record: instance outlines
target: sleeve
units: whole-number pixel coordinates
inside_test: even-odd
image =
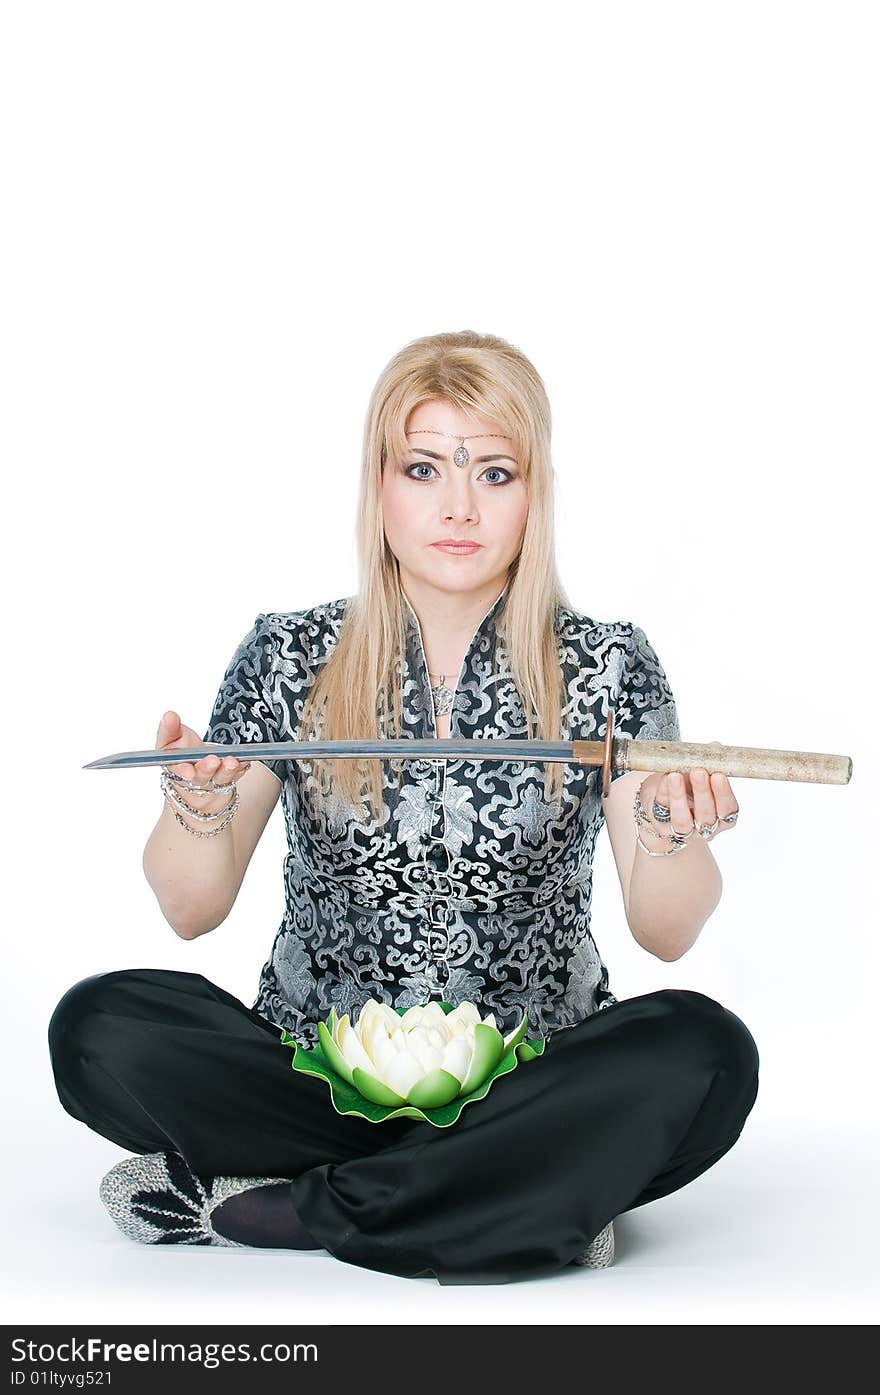
[[[203,741],[221,743],[272,742],[281,740],[272,697],[272,686],[275,661],[275,644],[266,614],[260,613],[249,631],[240,642],[227,666],[215,700],[209,725],[203,736]],[[284,783],[285,761],[261,761],[280,783]]]
[[[630,633],[622,664],[616,699],[612,698],[615,713],[614,736],[636,739],[681,740],[680,729],[675,699],[665,672],[657,655],[643,629],[630,623]],[[612,782],[626,772],[615,768],[611,773]]]

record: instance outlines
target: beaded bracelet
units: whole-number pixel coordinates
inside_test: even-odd
[[[192,835],[198,837],[208,837],[215,836],[231,823],[239,804],[239,794],[236,783],[218,786],[212,779],[208,786],[200,786],[179,776],[173,774],[163,767],[160,777],[160,782],[166,799],[178,823]],[[207,813],[192,806],[175,790],[174,785],[181,785],[189,791],[205,794],[225,790],[232,788],[232,797],[228,804],[219,810]],[[186,811],[193,819],[206,823],[216,819],[222,820],[216,827],[206,830],[195,829],[182,816],[174,806],[175,804]]]

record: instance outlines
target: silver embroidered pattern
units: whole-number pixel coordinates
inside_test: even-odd
[[[527,1012],[529,1035],[546,1036],[618,1002],[591,932],[592,866],[603,821],[600,770],[565,764],[560,809],[545,800],[543,764],[524,761],[485,761],[450,758],[383,761],[381,817],[336,800],[320,815],[312,807],[316,762],[279,760],[266,767],[279,777],[288,848],[284,861],[285,911],[260,975],[253,1008],[310,1048],[331,1007],[353,1018],[370,997],[404,1009],[439,994],[452,1004],[473,1000],[508,1033]],[[204,739],[219,742],[297,740],[303,701],[340,635],[350,597],[300,610],[258,615],[227,668]],[[627,620],[600,622],[560,604],[553,623],[563,675],[562,739],[602,739],[609,702],[615,705],[615,731],[624,737],[680,739],[674,699],[663,668],[643,632]],[[527,722],[503,639],[494,623],[503,603],[503,591],[477,626],[464,656],[448,717],[451,737],[525,738]],[[405,601],[404,651],[401,662],[402,737],[436,738],[441,706],[431,680],[416,614]],[[390,735],[381,716],[378,734]]]

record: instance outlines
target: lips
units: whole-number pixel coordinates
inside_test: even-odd
[[[435,548],[451,554],[470,554],[476,552],[482,545],[464,540],[459,542],[449,540],[431,544]]]

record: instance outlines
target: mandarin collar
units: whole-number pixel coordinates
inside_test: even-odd
[[[426,656],[420,623],[405,593],[401,590],[405,603],[406,664],[418,694],[417,709],[413,714],[416,720],[416,736],[430,737],[433,733],[433,708]],[[463,658],[460,674],[450,676],[456,681],[455,698],[450,715],[450,736],[457,736],[459,704],[468,702],[468,690],[474,685],[468,681],[473,653],[484,637],[493,631],[494,618],[501,606],[509,586],[509,580],[480,621],[469,642]]]

